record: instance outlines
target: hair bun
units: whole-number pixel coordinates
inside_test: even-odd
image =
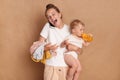
[[[46,9],[45,14],[46,12],[46,11],[52,8],[55,9],[59,14],[60,12],[60,11],[58,7],[53,4],[49,3],[51,4],[48,4],[46,5]]]
[[[51,8],[56,6],[53,4],[47,4],[46,7],[46,9]]]

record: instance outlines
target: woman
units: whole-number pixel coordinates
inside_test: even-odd
[[[70,35],[69,28],[66,24],[63,23],[62,19],[62,15],[60,11],[56,6],[52,4],[49,4],[46,6],[45,15],[48,21],[43,28],[40,34],[39,42],[38,40],[35,44],[35,47],[38,47],[38,44],[45,41],[49,44],[46,44],[44,47],[44,51],[49,51],[56,53],[52,58],[46,60],[45,68],[44,73],[44,80],[66,80],[67,72],[68,68],[64,60],[64,55],[63,53],[65,52],[65,48],[61,48],[60,45],[63,40],[69,35]],[[67,50],[73,50],[77,52],[79,51],[80,53],[80,49],[77,47],[73,45],[69,45],[67,48],[69,49]]]

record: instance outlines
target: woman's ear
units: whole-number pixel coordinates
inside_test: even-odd
[[[63,14],[59,13],[59,16],[62,20],[62,15]]]

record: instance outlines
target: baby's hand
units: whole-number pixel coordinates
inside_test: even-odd
[[[82,36],[83,40],[87,42],[89,42],[93,41],[93,35],[89,33],[90,34],[83,33]]]
[[[93,34],[89,33],[87,34],[90,35],[92,38],[93,36]]]
[[[91,43],[89,42],[84,42],[83,45],[85,46],[87,46]]]

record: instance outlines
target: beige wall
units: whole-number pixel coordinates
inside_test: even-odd
[[[83,54],[79,56],[82,66],[82,71],[80,76],[80,80],[120,80],[120,57],[119,59],[120,53],[120,41],[120,36],[119,38],[120,30],[120,0],[68,0],[0,0],[0,80],[43,80],[43,68],[44,66],[40,63],[36,63],[31,60],[29,52],[29,48],[33,41],[35,41],[38,39],[40,30],[45,23],[46,21],[44,14],[45,6],[48,3],[53,3],[57,5],[61,10],[63,14],[64,20],[65,23],[69,24],[70,21],[76,18],[81,19],[86,25],[86,32],[88,32],[93,33],[94,37],[94,40],[91,45],[83,50]]]

